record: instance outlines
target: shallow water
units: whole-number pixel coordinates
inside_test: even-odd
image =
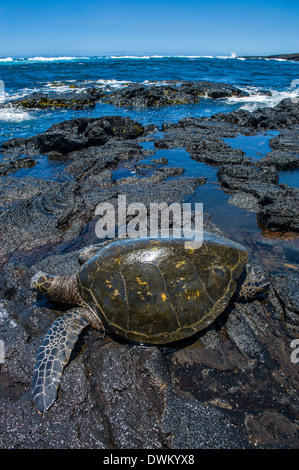
[[[42,176],[43,180],[52,181],[63,182],[72,179],[71,175],[70,175],[64,171],[67,161],[61,160],[61,157],[58,161],[45,155],[42,155],[36,158],[37,164],[30,168],[22,168],[13,173],[12,176],[21,178],[26,177],[34,177],[39,178]]]
[[[293,169],[295,170],[288,170],[280,171],[279,174],[279,184],[284,183],[292,187],[294,187],[299,188],[299,174],[298,169]]]
[[[246,155],[254,160],[258,160],[263,157],[272,150],[268,141],[280,133],[276,131],[269,131],[257,135],[247,136],[240,134],[236,137],[222,139],[229,145],[233,148],[238,148],[244,151]]]
[[[218,227],[233,240],[245,246],[252,254],[266,265],[271,273],[275,274],[287,271],[297,271],[299,267],[299,239],[291,235],[285,237],[281,234],[272,234],[264,230],[260,225],[255,213],[252,213],[228,203],[231,196],[222,190],[217,179],[218,166],[205,164],[192,159],[187,151],[181,148],[157,150],[156,154],[139,161],[139,163],[150,163],[152,159],[165,157],[168,161],[166,166],[173,167],[180,167],[185,169],[184,176],[189,177],[205,177],[207,180],[206,184],[198,186],[194,193],[186,197],[182,202],[191,203],[192,209],[196,203],[202,203],[204,213],[210,214]],[[113,179],[119,179],[131,176],[136,176],[136,172],[125,167],[121,163],[113,173]],[[265,153],[268,153],[267,142],[274,134],[258,137],[257,141],[262,141]],[[249,157],[253,146],[240,146],[240,138],[239,144],[233,148],[242,148]],[[154,142],[147,142],[142,144],[143,148],[154,149]],[[299,171],[294,171],[294,175],[288,175],[288,181],[297,176]],[[146,170],[143,176],[151,174]],[[280,175],[293,172],[281,172]]]
[[[236,137],[230,138],[224,138],[223,140],[233,148],[238,148],[244,151],[246,156],[251,158],[253,162],[257,161],[263,157],[272,150],[269,144],[269,140],[280,133],[276,131],[269,131],[262,134],[250,136],[245,136],[240,134]],[[279,170],[279,184],[284,183],[291,187],[299,188],[299,172],[297,168],[293,170]]]

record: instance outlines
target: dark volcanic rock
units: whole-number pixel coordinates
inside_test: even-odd
[[[295,274],[283,274],[274,277],[272,284],[275,296],[271,297],[269,301],[273,303],[273,308],[279,312],[279,316],[291,327],[296,331],[298,331],[299,315],[299,276]]]
[[[274,412],[265,412],[267,413],[262,413],[257,416],[249,415],[246,418],[245,423],[250,441],[255,445],[274,445],[278,442],[286,446],[297,447],[299,443],[297,430],[293,423],[285,416]]]
[[[96,102],[103,94],[98,89],[92,88],[87,88],[89,89],[82,90],[58,91],[52,91],[48,93],[39,92],[33,93],[20,99],[13,101],[13,104],[24,108],[31,109],[37,108],[39,109],[54,108],[83,109],[87,107],[94,107]]]
[[[174,85],[158,85],[160,86],[151,85],[133,84],[121,89],[110,93],[103,97],[102,101],[119,106],[150,107],[155,107],[172,105],[189,104],[198,102],[203,97],[209,97],[213,99],[221,98],[231,96],[244,96],[247,94],[235,87],[226,84],[200,81],[198,82],[179,82]]]
[[[25,252],[41,246],[50,247],[67,242],[79,236],[88,223],[95,218],[95,210],[98,204],[108,201],[116,206],[118,194],[126,195],[128,203],[133,202],[141,202],[147,205],[151,202],[163,202],[170,203],[175,202],[192,193],[199,184],[204,184],[205,178],[174,178],[161,181],[171,176],[181,174],[181,169],[170,169],[165,171],[157,171],[157,175],[150,179],[142,178],[133,185],[112,183],[111,178],[107,174],[103,177],[102,172],[91,172],[92,178],[88,177],[56,185],[49,185],[49,189],[39,193],[28,194],[26,199],[18,201],[0,214],[0,229],[1,241],[0,256],[14,251],[17,247]],[[42,255],[37,251],[36,256]]]
[[[269,142],[269,146],[273,149],[288,152],[292,152],[299,155],[299,139],[298,135],[299,131],[299,126],[297,125],[286,129],[283,129],[278,136],[273,137]]]
[[[167,149],[179,147],[185,147],[186,151],[190,153],[191,158],[200,161],[217,165],[230,163],[239,164],[245,164],[250,162],[249,158],[244,156],[245,152],[239,149],[233,148],[222,139],[226,137],[233,137],[237,135],[237,130],[226,124],[221,123],[216,125],[213,123],[203,123],[201,119],[187,118],[174,124],[163,125],[164,137],[155,140],[155,147],[158,149]]]
[[[208,137],[196,140],[195,138],[191,143],[186,146],[186,151],[190,152],[190,157],[198,161],[209,163],[218,164],[230,164],[228,163],[240,164],[249,161],[249,159],[244,157],[244,152],[239,149],[234,149],[227,144],[220,138],[214,135],[213,137]]]
[[[196,82],[169,82],[169,84],[159,86],[152,84],[145,85],[141,84],[132,84],[117,90],[113,90],[109,92],[101,90],[98,88],[79,89],[66,91],[54,91],[46,93],[40,92],[33,93],[20,99],[13,101],[13,104],[21,107],[30,109],[35,108],[39,109],[56,108],[83,109],[87,107],[94,107],[97,102],[103,102],[119,106],[150,107],[155,107],[173,105],[189,104],[198,102],[203,97],[207,97],[216,99],[233,96],[245,96],[248,94],[233,86],[221,83],[217,83],[204,81]]]
[[[166,158],[162,157],[160,158],[156,158],[151,160],[151,163],[153,163],[157,165],[167,165],[168,161]]]
[[[27,139],[23,138],[16,138],[8,140],[2,144],[2,149],[5,151],[29,154],[46,153],[52,151],[56,151],[62,154],[67,154],[73,151],[93,146],[104,145],[109,139],[114,138],[118,140],[134,139],[142,135],[144,131],[143,126],[127,117],[115,116],[109,116],[98,118],[77,118],[52,125],[47,131],[36,136]]]
[[[10,207],[13,203],[30,198],[53,189],[59,187],[59,183],[52,181],[47,181],[34,177],[30,177],[18,178],[10,176],[5,177],[7,178],[0,178],[0,206],[5,207]]]
[[[279,54],[275,55],[265,56],[257,57],[260,58],[277,59],[281,59],[295,61],[299,61],[299,54],[297,53],[294,53],[290,54]]]
[[[233,166],[225,165],[218,172],[218,178],[223,188],[238,194],[232,198],[231,202],[239,207],[247,209],[258,213],[259,219],[269,230],[285,232],[292,231],[299,232],[299,190],[296,188],[290,188],[285,185],[278,186],[278,174],[276,169],[272,166],[264,166],[259,169],[250,166],[238,165]]]
[[[278,184],[279,177],[275,167],[256,168],[250,165],[223,165],[218,172],[218,179],[223,187],[233,191],[240,191],[250,193],[259,198],[273,186]]]
[[[299,168],[299,157],[291,153],[284,151],[278,150],[274,150],[270,152],[265,156],[255,163],[257,167],[270,166],[275,166],[277,170],[281,170],[294,169]]]
[[[36,165],[36,161],[33,158],[29,157],[22,157],[24,158],[19,158],[5,161],[0,163],[0,177],[3,176],[13,173],[18,170],[22,168],[30,168]]]
[[[266,225],[269,230],[276,231],[290,231],[299,232],[299,188],[290,188],[281,184],[281,187],[267,192],[259,201],[261,208],[259,215],[260,221]]]
[[[268,107],[259,108],[251,113],[249,111],[243,110],[234,111],[229,113],[219,113],[207,118],[202,118],[206,121],[210,121],[225,122],[234,125],[234,126],[245,127],[249,129],[264,131],[262,130],[280,129],[289,126],[295,125],[299,123],[299,109],[298,104],[294,103],[291,99],[285,99],[272,108]]]
[[[282,185],[278,187],[279,176],[275,166],[259,165],[259,168],[248,165],[223,165],[218,172],[218,179],[224,189],[228,192],[232,194],[229,203],[252,212],[258,213],[259,219],[269,230],[275,231],[298,231],[298,225],[296,218],[298,219],[298,212],[297,208],[298,202],[298,198],[297,191],[291,188],[285,189]]]
[[[290,188],[285,185],[278,186],[279,177],[277,171],[274,166],[263,166],[256,168],[252,166],[236,165],[233,166],[225,165],[218,172],[218,178],[223,188],[234,194],[230,202],[242,208],[258,213],[259,221],[272,231],[288,232],[290,231],[299,232],[299,190],[296,188]]]
[[[126,344],[116,338],[88,328],[83,332],[62,378],[57,401],[45,416],[39,416],[32,403],[31,384],[37,350],[49,326],[62,312],[59,306],[43,302],[29,289],[30,276],[39,269],[58,274],[72,274],[79,266],[75,251],[64,254],[53,254],[42,258],[29,269],[17,258],[11,259],[0,273],[0,297],[6,300],[0,305],[1,313],[0,321],[1,337],[6,347],[5,363],[1,365],[1,428],[0,447],[5,448],[99,448],[112,449],[153,448],[164,449],[229,448],[297,448],[298,436],[295,425],[297,405],[296,385],[298,378],[296,367],[290,360],[290,336],[280,318],[281,298],[285,299],[289,309],[293,311],[292,292],[285,296],[283,283],[276,279],[274,289],[270,291],[271,310],[267,310],[267,305],[258,301],[246,304],[235,303],[212,325],[189,340],[165,347],[143,347]],[[210,230],[215,228],[209,219],[204,226]]]
[[[113,166],[117,163],[122,161],[140,157],[140,159],[142,154],[143,156],[142,147],[133,141],[129,140],[130,141],[118,141],[108,142],[101,146],[94,146],[84,149],[72,152],[68,154],[68,158],[72,162],[66,167],[66,172],[85,179],[99,173],[104,169]]]
[[[233,137],[237,136],[239,132],[238,128],[224,122],[218,121],[210,121],[205,118],[186,117],[180,120],[176,123],[165,123],[162,125],[162,129],[166,135],[171,134],[185,135],[185,140],[189,133],[189,140],[192,136],[192,134],[211,137],[216,134],[217,136],[222,138]]]
[[[110,117],[97,119],[77,119],[54,125],[45,133],[30,139],[14,139],[4,145],[6,162],[14,161],[8,153],[40,152],[43,145],[62,155],[66,152],[69,163],[67,169],[74,179],[65,183],[43,181],[36,178],[18,178],[11,176],[0,178],[0,235],[1,239],[0,266],[0,338],[5,344],[5,361],[0,367],[1,448],[193,449],[200,448],[298,448],[299,444],[296,422],[298,415],[298,366],[290,360],[292,338],[299,331],[297,274],[271,277],[271,287],[264,298],[243,304],[234,300],[210,327],[185,341],[162,347],[145,347],[127,344],[112,335],[105,335],[88,327],[81,334],[63,375],[56,402],[44,416],[37,414],[32,401],[32,378],[37,351],[49,326],[70,307],[52,303],[30,289],[30,277],[39,270],[68,276],[79,268],[78,249],[95,241],[96,206],[102,202],[110,202],[117,209],[118,195],[126,195],[127,203],[143,202],[148,210],[151,202],[183,202],[205,179],[182,177],[183,168],[161,167],[167,160],[157,160],[149,167],[139,166],[143,178],[135,177],[134,182],[113,179],[113,171],[117,164],[138,168],[138,162],[145,154],[138,142],[146,136],[141,125],[126,118]],[[223,166],[218,174],[223,188],[234,195],[254,198],[261,222],[276,230],[298,230],[298,191],[278,184],[278,173],[274,166],[264,165],[260,168],[252,166],[239,150],[234,151],[219,138],[234,135],[237,129],[226,123],[213,123],[189,119],[179,124],[166,126],[170,145],[188,146],[193,156],[214,155],[214,162],[231,161],[225,158],[231,155],[243,163]],[[205,213],[203,228],[225,236]],[[251,259],[256,271],[270,277],[263,265]]]

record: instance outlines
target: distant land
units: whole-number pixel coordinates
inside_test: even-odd
[[[254,58],[272,59],[281,59],[288,60],[299,61],[299,53],[293,53],[291,54],[281,54],[266,56],[242,56],[245,58],[251,58],[256,59]]]

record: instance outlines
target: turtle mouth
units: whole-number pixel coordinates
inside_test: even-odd
[[[38,288],[39,283],[38,280],[42,275],[43,277],[43,273],[40,271],[38,272],[32,277],[30,282],[30,286],[32,290],[37,290]]]
[[[256,285],[257,293],[262,292],[263,292],[267,291],[270,287],[270,281],[266,278],[262,278],[262,279],[256,282]]]

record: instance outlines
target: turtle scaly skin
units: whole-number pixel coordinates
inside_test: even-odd
[[[89,323],[79,309],[76,311],[71,311],[54,322],[52,326],[47,333],[43,342],[38,351],[33,382],[35,405],[38,411],[42,412],[50,407],[56,398],[58,387],[64,367],[69,360],[71,353],[80,333]]]

